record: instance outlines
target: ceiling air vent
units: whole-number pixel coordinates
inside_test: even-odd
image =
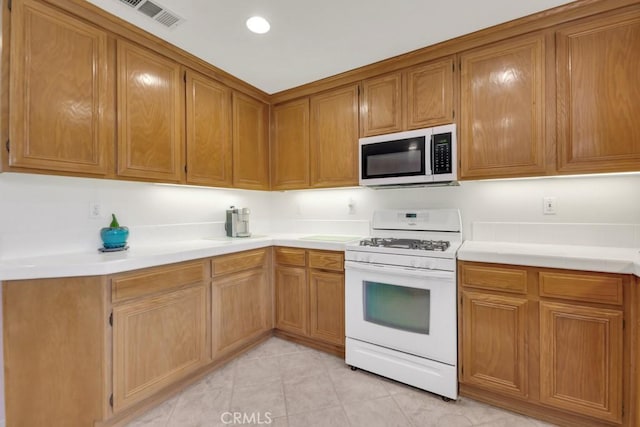
[[[185,21],[181,17],[158,3],[147,0],[116,0],[135,8],[139,12],[156,21],[168,28],[173,28]]]
[[[139,5],[143,0],[119,0],[119,1],[128,5],[132,7],[135,7]]]

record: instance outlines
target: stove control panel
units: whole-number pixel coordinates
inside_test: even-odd
[[[455,259],[398,255],[352,250],[348,249],[345,253],[345,260],[369,264],[373,264],[394,266],[430,270],[434,270],[455,271],[456,267]]]

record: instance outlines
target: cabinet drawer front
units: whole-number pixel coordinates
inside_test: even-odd
[[[247,251],[234,254],[216,257],[212,261],[212,275],[215,276],[256,268],[262,267],[265,265],[267,257],[266,253],[267,249],[259,249],[257,250]]]
[[[275,260],[277,264],[285,265],[304,266],[306,265],[305,249],[279,247],[275,249]]]
[[[540,296],[545,297],[552,297],[580,301],[621,305],[623,301],[623,278],[615,275],[599,274],[591,274],[548,272],[542,271],[539,276],[540,288]]]
[[[145,269],[136,273],[117,276],[112,279],[112,302],[117,302],[181,287],[186,285],[203,281],[206,278],[204,262],[195,262],[191,263]]]
[[[527,270],[522,268],[517,268],[497,266],[478,265],[461,263],[460,268],[460,282],[463,286],[484,289],[523,294],[527,293]]]
[[[316,251],[312,250],[308,251],[309,257],[309,267],[313,268],[331,270],[340,271],[344,271],[344,254],[340,252]]]

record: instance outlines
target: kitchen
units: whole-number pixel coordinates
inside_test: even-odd
[[[98,230],[107,225],[110,212],[116,212],[122,224],[129,226],[131,232],[130,245],[161,243],[223,234],[224,211],[231,205],[252,207],[252,231],[256,234],[289,233],[369,235],[369,223],[374,210],[400,208],[459,208],[462,214],[464,238],[468,240],[486,240],[621,247],[639,247],[640,199],[635,197],[640,179],[639,175],[594,175],[579,177],[555,176],[516,180],[463,180],[459,187],[414,188],[385,190],[353,188],[272,192],[215,188],[195,188],[126,181],[89,179],[49,175],[2,173],[0,177],[2,208],[0,212],[0,259],[6,260],[65,252],[94,252],[100,245]],[[543,214],[543,199],[547,197],[555,198],[556,214]],[[97,203],[101,209],[97,219],[89,218],[88,207]],[[578,224],[565,227],[556,226],[563,223]]]

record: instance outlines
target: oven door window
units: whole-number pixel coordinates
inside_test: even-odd
[[[425,136],[379,143],[367,144],[361,147],[361,153],[363,165],[362,170],[362,178],[367,179],[421,175],[425,175]]]
[[[388,327],[405,331],[428,335],[430,324],[430,290],[393,285],[369,281],[364,281],[364,315],[365,321]]]

